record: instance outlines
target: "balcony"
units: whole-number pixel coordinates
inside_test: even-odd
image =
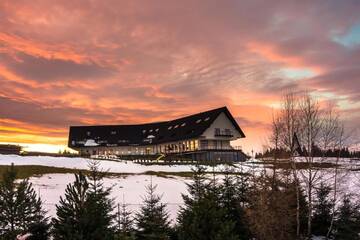
[[[228,129],[221,130],[218,128],[216,128],[215,131],[215,137],[234,137],[234,136],[231,131],[232,130]]]
[[[199,150],[236,150],[231,146],[218,146],[211,145],[207,146],[201,146]]]

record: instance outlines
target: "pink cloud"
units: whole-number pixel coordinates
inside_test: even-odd
[[[326,1],[306,2],[272,1],[161,1],[141,2],[112,0],[108,1],[62,1],[50,2],[45,0],[25,1],[5,1],[0,2],[0,85],[0,101],[3,118],[23,122],[17,128],[27,130],[29,126],[50,130],[55,127],[66,131],[69,124],[107,124],[155,121],[173,118],[224,105],[229,106],[249,137],[248,147],[253,143],[259,147],[271,118],[271,109],[279,100],[281,94],[289,88],[302,90],[323,91],[339,95],[351,101],[359,101],[359,86],[360,46],[355,46],[350,49],[334,41],[332,36],[344,34],[355,24],[360,21],[360,6],[352,1]],[[285,68],[302,68],[311,70],[316,76],[306,79],[295,79],[279,74]],[[2,130],[14,128],[9,122],[3,122]],[[43,131],[33,131],[34,136],[44,136]],[[65,116],[61,120],[54,116]],[[1,139],[7,139],[4,132]]]

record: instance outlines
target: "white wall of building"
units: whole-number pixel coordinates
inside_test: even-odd
[[[217,139],[219,140],[224,139],[226,138],[224,137],[216,137],[215,134],[215,129],[218,128],[222,131],[226,130],[224,129],[229,129],[231,132],[233,136],[234,137],[227,137],[226,139],[231,140],[235,140],[241,137],[241,135],[239,131],[237,130],[236,129],[233,124],[230,120],[226,115],[225,113],[221,113],[210,126],[202,135],[202,137],[205,137],[205,139]]]

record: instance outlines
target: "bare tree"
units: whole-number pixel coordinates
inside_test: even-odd
[[[275,149],[273,159],[274,163],[273,164],[273,178],[272,183],[274,188],[276,177],[276,172],[278,165],[278,155],[280,144],[280,139],[283,126],[282,125],[281,117],[273,114],[272,123],[272,133],[270,139],[270,141],[273,145]]]
[[[309,94],[305,94],[302,98],[299,103],[299,131],[298,131],[300,138],[299,137],[300,142],[304,149],[303,150],[305,160],[307,164],[307,167],[302,173],[306,186],[308,200],[307,233],[309,239],[311,238],[312,232],[312,224],[313,202],[313,190],[316,183],[319,180],[318,175],[319,169],[314,166],[315,158],[313,152],[314,147],[320,138],[321,133],[322,129],[322,118],[319,103],[315,100]]]
[[[298,175],[294,155],[295,155],[293,147],[294,145],[293,140],[294,134],[296,134],[299,128],[299,98],[295,92],[289,92],[284,95],[283,99],[279,118],[278,118],[281,123],[277,125],[279,125],[281,129],[275,129],[280,131],[279,139],[281,146],[290,151],[290,159],[292,174],[295,182],[296,200],[297,204],[296,211],[296,235],[298,239],[300,236],[300,187]]]

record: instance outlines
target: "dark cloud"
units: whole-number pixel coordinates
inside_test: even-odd
[[[0,97],[0,114],[1,118],[12,119],[36,125],[48,126],[57,127],[66,127],[72,125],[84,124],[84,120],[83,122],[82,119],[89,118],[103,119],[111,117],[111,115],[106,115],[98,113],[91,113],[81,109],[68,107],[69,108],[51,107],[47,107],[36,104],[30,102],[18,101],[3,97]]]
[[[360,65],[357,67],[346,67],[335,69],[307,80],[306,81],[307,84],[315,88],[319,88],[326,91],[338,94],[339,95],[344,95],[348,96],[349,100],[358,102],[360,99]]]
[[[41,82],[50,82],[58,80],[62,81],[71,80],[87,80],[100,79],[112,76],[114,74],[114,70],[112,69],[102,67],[94,63],[77,63],[72,61],[68,61],[57,59],[50,59],[44,58],[37,56],[33,56],[21,53],[16,55],[16,59],[12,58],[8,56],[3,61],[8,68],[18,75],[26,79],[29,79]]]

